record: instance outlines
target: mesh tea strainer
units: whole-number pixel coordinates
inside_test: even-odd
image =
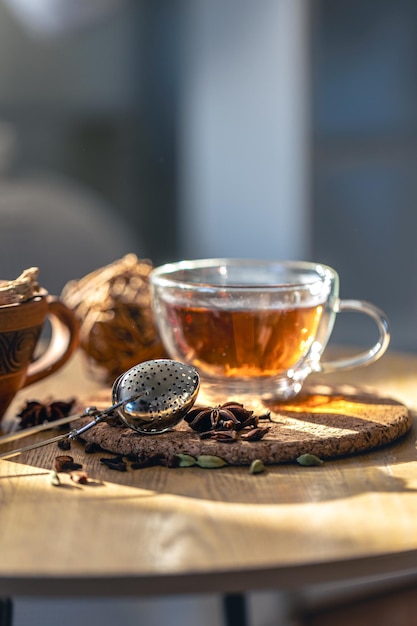
[[[83,414],[70,416],[42,425],[0,437],[0,443],[7,443],[50,428],[74,421],[78,418],[89,416],[94,419],[80,428],[34,444],[1,454],[0,459],[12,458],[23,452],[47,445],[66,438],[75,439],[87,430],[112,415],[117,414],[124,424],[141,434],[159,434],[169,430],[179,423],[194,404],[198,394],[200,383],[199,373],[192,367],[169,359],[155,359],[138,364],[117,378],[112,387],[112,406],[104,410],[88,407]]]
[[[166,359],[160,359],[138,364],[116,379],[113,385],[112,398],[114,405],[118,404],[116,412],[126,425],[142,433],[160,433],[169,429],[180,421],[193,405],[199,388],[199,376],[195,369],[179,362]],[[131,400],[132,395],[137,399]]]

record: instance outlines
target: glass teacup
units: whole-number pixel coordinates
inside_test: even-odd
[[[150,276],[154,313],[162,341],[171,358],[192,365],[199,371],[206,393],[220,400],[245,396],[285,401],[299,393],[306,378],[313,372],[329,372],[357,367],[372,363],[383,355],[389,345],[390,333],[387,317],[377,306],[363,300],[340,300],[339,295],[339,279],[336,270],[323,264],[298,261],[275,261],[240,259],[204,259],[168,264],[155,268]],[[375,321],[379,334],[378,341],[369,350],[338,360],[324,360],[323,354],[333,329],[336,315],[343,311],[354,311],[366,314]]]

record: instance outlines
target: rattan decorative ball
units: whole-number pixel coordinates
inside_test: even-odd
[[[61,298],[75,313],[80,323],[80,346],[92,367],[92,371],[110,382],[136,364],[147,360],[166,357],[158,332],[154,323],[150,300],[149,275],[153,267],[152,262],[147,259],[138,259],[135,254],[129,254],[124,257],[79,279],[68,282],[62,291]]]

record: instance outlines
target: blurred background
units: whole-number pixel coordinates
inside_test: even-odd
[[[218,255],[313,259],[333,265],[341,273],[341,297],[369,299],[384,308],[392,322],[392,346],[404,350],[417,350],[417,292],[416,199],[417,119],[416,92],[417,4],[412,0],[291,0],[263,0],[260,7],[249,0],[92,0],[88,3],[57,0],[1,0],[0,7],[0,213],[2,224],[0,259],[2,277],[12,278],[27,265],[39,265],[43,285],[58,294],[66,282],[132,251],[157,263],[175,259]],[[341,342],[368,343],[373,330],[364,320],[346,315],[337,323],[335,339]]]
[[[41,267],[41,284],[58,294],[66,283],[131,251],[156,263],[188,257],[233,256],[312,259],[333,265],[341,276],[341,297],[369,299],[386,311],[392,323],[392,348],[417,351],[417,173],[417,3],[409,0],[160,0],[0,0],[0,277],[10,279],[32,264]],[[222,623],[219,598],[208,598],[203,612],[191,599],[179,600],[173,612],[164,602],[116,605],[116,614],[130,624],[141,610],[142,623],[162,623],[168,609],[170,623],[197,623]],[[62,623],[62,603],[16,602],[16,625]],[[336,325],[336,341],[369,344],[375,331],[365,321],[347,316]],[[274,624],[282,606],[277,596],[252,596],[252,624]],[[100,608],[65,604],[64,615],[83,624],[78,609],[90,624]],[[103,626],[110,614],[108,609],[98,617]]]

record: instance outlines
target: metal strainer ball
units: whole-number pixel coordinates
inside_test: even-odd
[[[153,434],[165,432],[180,422],[193,405],[198,393],[200,382],[198,372],[192,367],[176,361],[165,359],[157,359],[144,362],[136,365],[117,378],[113,385],[112,392],[112,400],[114,405],[120,405],[114,410],[124,423],[131,428],[141,433],[148,434]]]
[[[161,434],[178,424],[194,404],[198,394],[200,383],[198,372],[192,367],[169,359],[158,359],[144,362],[134,366],[115,380],[112,390],[113,405],[103,410],[88,406],[83,415],[74,415],[0,437],[0,443],[7,443],[44,430],[68,423],[81,417],[90,416],[92,420],[79,428],[75,428],[68,433],[58,435],[47,440],[0,454],[0,459],[12,458],[24,452],[67,439],[76,439],[86,431],[116,413],[128,427],[142,434]]]

